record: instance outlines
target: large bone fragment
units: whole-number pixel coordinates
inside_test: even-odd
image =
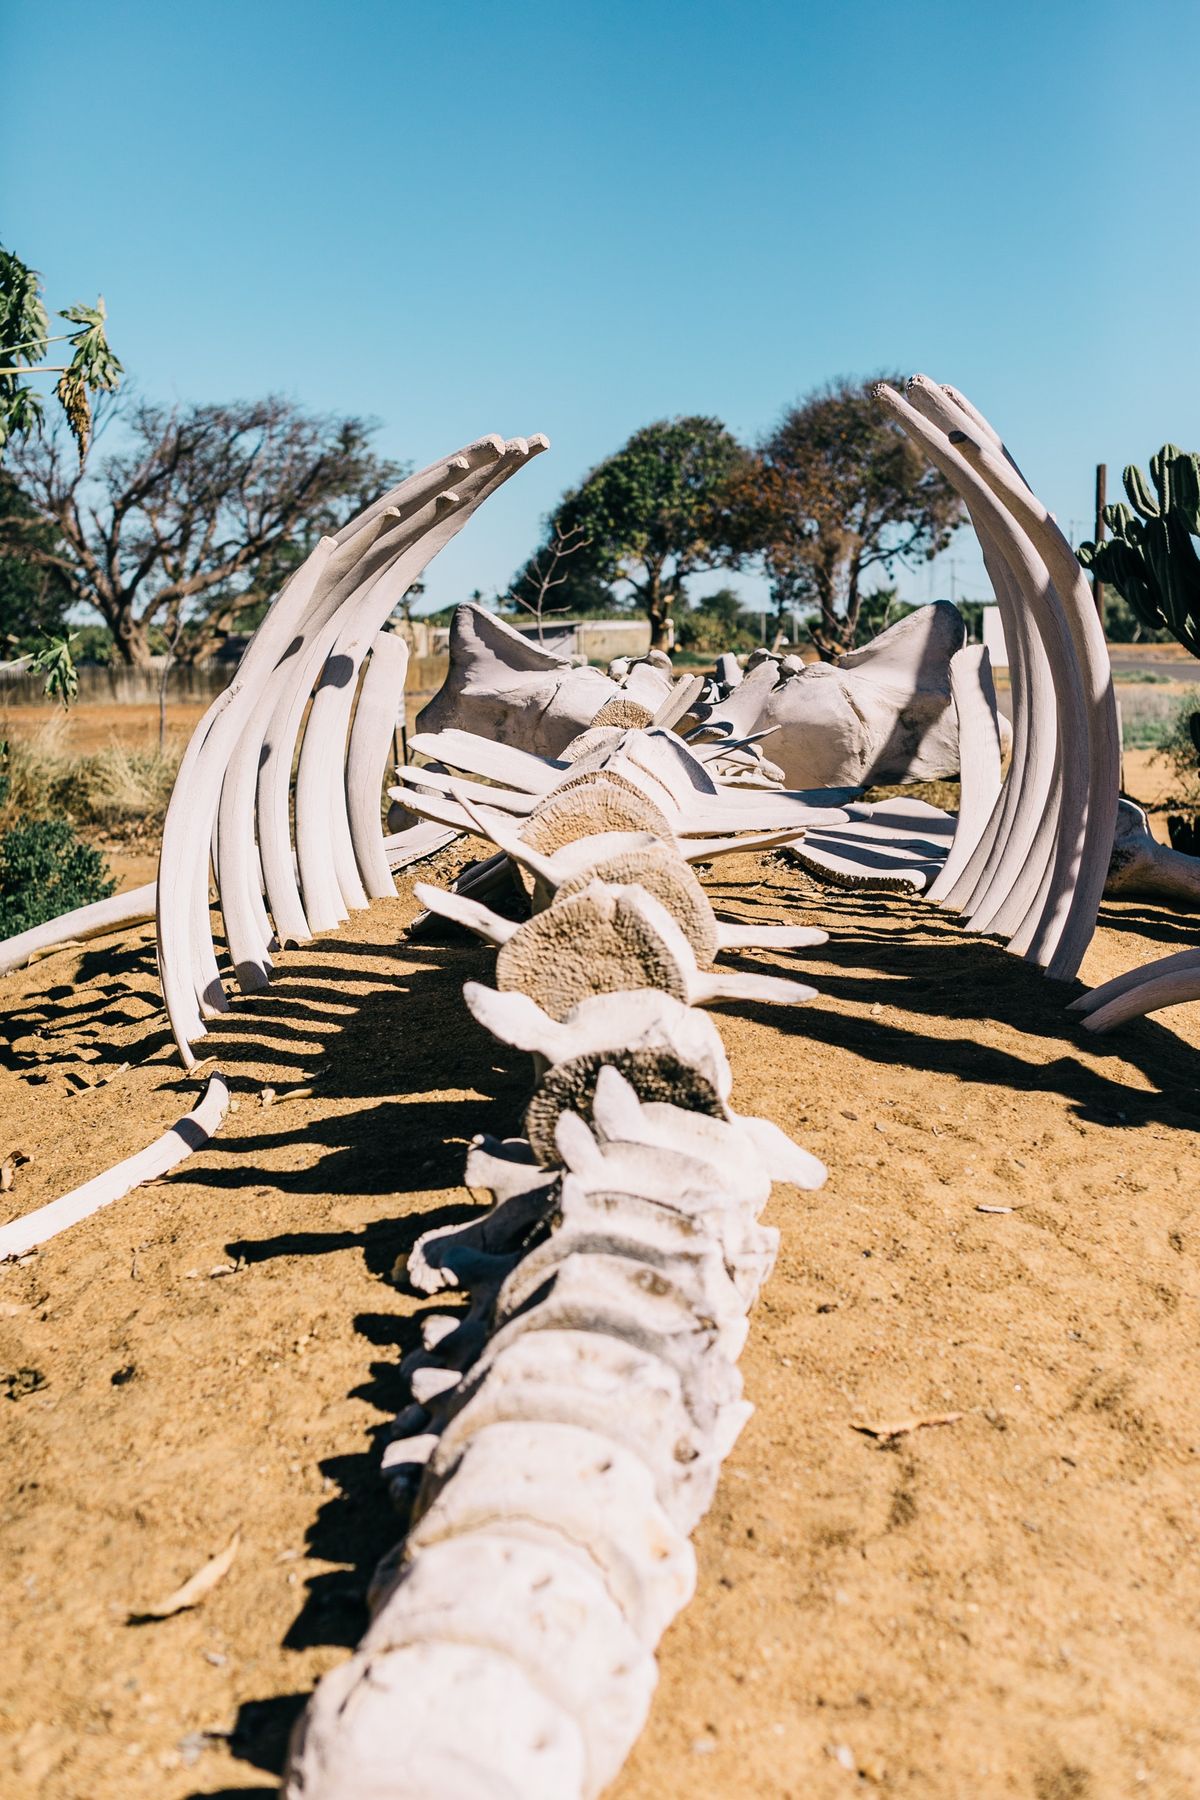
[[[1119,804],[1116,829],[1105,893],[1114,896],[1154,899],[1184,910],[1200,910],[1200,860],[1158,842],[1152,835],[1146,810],[1134,801],[1122,797]]]
[[[707,738],[720,733],[736,739],[770,728],[773,732],[770,754],[793,789],[831,788],[943,777],[957,772],[958,758],[949,680],[949,660],[965,641],[961,615],[948,602],[937,602],[904,618],[859,650],[845,654],[836,665],[810,663],[780,679],[779,664],[768,660],[750,672],[723,702],[695,708]]]
[[[556,757],[608,700],[616,699],[622,690],[599,670],[573,667],[476,605],[459,605],[451,619],[448,672],[441,691],[423,708],[416,721],[419,733],[462,728],[506,745]]]
[[[751,999],[790,1004],[813,999],[817,990],[786,978],[701,971],[687,936],[662,904],[640,887],[610,887],[593,878],[580,890],[517,926],[475,903],[419,883],[413,891],[424,906],[467,925],[500,945],[496,974],[500,991],[518,991],[534,999],[552,1018],[561,1020],[574,1006],[594,995],[646,988],[661,988],[689,1005],[724,999]]]
[[[614,1777],[645,1720],[657,1680],[656,1664],[609,1596],[600,1575],[549,1543],[481,1531],[427,1547],[403,1572],[387,1594],[360,1647],[360,1655],[378,1655],[415,1644],[440,1641],[469,1644],[512,1658],[580,1731],[586,1752],[586,1794],[599,1793]]]
[[[363,1650],[322,1680],[293,1737],[283,1791],[294,1800],[486,1800],[558,1800],[585,1793],[587,1760],[580,1726],[544,1693],[514,1658],[495,1649],[451,1641],[420,1641],[384,1651]]]
[[[839,886],[869,889],[904,889],[920,893],[941,871],[956,828],[953,816],[920,800],[894,797],[885,801],[850,805],[847,825],[810,832],[801,843],[787,847],[786,855],[810,873]]]
[[[451,1473],[437,1483],[428,1502],[423,1495],[408,1541],[411,1551],[470,1531],[500,1529],[543,1542],[556,1537],[601,1571],[607,1587],[641,1642],[652,1645],[691,1596],[695,1582],[695,1559],[690,1543],[672,1524],[657,1500],[650,1472],[634,1453],[582,1427],[543,1422],[489,1424],[471,1436]]]
[[[429,1468],[434,1479],[450,1471],[469,1438],[486,1424],[542,1421],[583,1427],[632,1450],[652,1473],[658,1500],[681,1531],[691,1532],[710,1504],[720,1466],[708,1438],[687,1410],[679,1371],[666,1361],[631,1343],[595,1332],[546,1331],[515,1338],[455,1400],[449,1417],[441,1427]]]

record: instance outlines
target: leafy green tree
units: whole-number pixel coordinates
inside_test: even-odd
[[[750,615],[743,609],[741,597],[734,589],[723,587],[703,598],[678,616],[676,621],[678,642],[683,649],[715,654],[748,651],[758,643],[758,631]]]
[[[70,589],[53,562],[35,562],[23,553],[19,533],[13,532],[12,554],[0,556],[0,660],[33,651],[45,636],[61,635],[66,630],[65,617],[72,598]],[[20,530],[45,553],[52,553],[56,544],[53,528],[40,519],[9,474],[0,469],[0,517],[15,516],[21,520]]]
[[[311,415],[281,397],[257,401],[169,408],[137,401],[122,415],[122,445],[93,469],[66,453],[61,434],[50,431],[18,442],[10,452],[10,468],[24,501],[0,514],[0,556],[57,572],[73,605],[98,615],[111,632],[119,661],[144,666],[156,642],[171,645],[188,661],[211,653],[230,631],[258,620],[271,596],[323,534],[334,531],[401,476],[401,468],[374,453],[369,420]]]
[[[0,246],[0,453],[12,437],[29,435],[43,423],[45,398],[29,383],[29,376],[57,374],[54,394],[61,405],[82,462],[87,454],[92,432],[91,395],[116,390],[124,369],[107,342],[105,305],[101,296],[92,308],[78,303],[61,310],[57,316],[77,329],[51,336],[49,317],[42,299],[41,277],[14,254]],[[71,348],[68,362],[47,364],[51,344],[66,343]]]
[[[666,646],[669,615],[686,604],[686,578],[717,567],[738,567],[741,556],[731,540],[731,516],[724,499],[731,478],[746,459],[746,453],[722,422],[710,417],[692,416],[653,423],[636,432],[621,449],[598,465],[561,501],[542,547],[531,562],[547,558],[555,532],[578,535],[584,547],[570,558],[570,576],[555,604],[575,605],[571,585],[597,596],[602,589],[612,602],[620,596],[644,610],[650,621],[653,646]]]
[[[781,622],[788,609],[811,608],[810,634],[822,659],[833,660],[856,643],[869,571],[890,572],[931,558],[946,547],[965,514],[952,488],[894,423],[882,414],[871,399],[876,378],[868,382],[842,380],[816,392],[788,410],[735,479],[726,501],[736,516],[742,547],[756,551],[762,561]]]

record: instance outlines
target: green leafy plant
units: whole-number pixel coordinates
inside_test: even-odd
[[[1155,748],[1157,760],[1166,763],[1171,770],[1175,781],[1174,794],[1181,804],[1191,809],[1200,809],[1200,688],[1192,688],[1181,697],[1165,724]]]
[[[1111,584],[1145,624],[1156,630],[1165,629],[1196,656],[1200,656],[1200,560],[1194,540],[1200,533],[1200,456],[1168,443],[1150,460],[1150,482],[1135,464],[1124,469],[1123,480],[1130,504],[1118,503],[1104,508],[1104,521],[1112,535],[1108,540],[1080,544],[1078,560],[1100,581]]]
[[[877,378],[865,382],[845,378],[813,393],[789,408],[732,480],[725,501],[744,547],[755,553],[768,580],[779,629],[793,610],[805,613],[808,634],[823,661],[833,661],[859,642],[859,619],[878,577],[931,560],[947,546],[966,515],[955,491],[893,422],[882,414],[874,398]]]
[[[30,663],[31,672],[45,675],[44,692],[50,697],[60,699],[65,711],[78,694],[78,675],[71,648],[75,634],[70,635],[48,638],[44,644],[33,656]]]
[[[73,909],[110,896],[116,884],[108,875],[102,854],[82,840],[65,820],[36,820],[17,824],[0,834],[0,937],[7,937],[32,928]]]
[[[733,589],[723,587],[701,599],[696,605],[676,615],[677,642],[682,649],[717,655],[726,651],[743,652],[753,649],[760,638],[754,616],[742,610],[741,596]]]
[[[0,246],[0,451],[11,436],[29,434],[43,422],[44,397],[26,381],[29,375],[58,374],[54,392],[64,412],[81,461],[86,457],[92,430],[91,394],[116,390],[124,368],[107,341],[105,303],[99,296],[93,308],[78,303],[61,310],[57,316],[77,329],[51,336],[47,310],[41,297],[41,277],[14,254]],[[50,345],[59,343],[70,346],[70,360],[60,364],[46,364]]]

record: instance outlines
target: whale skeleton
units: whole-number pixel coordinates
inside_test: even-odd
[[[397,839],[384,840],[378,805],[403,685],[407,651],[385,628],[398,600],[482,503],[547,444],[543,437],[507,441],[491,435],[407,478],[334,535],[324,538],[280,593],[248,645],[232,683],[207,711],[185,751],[165,821],[156,895],[160,975],[171,1028],[185,1064],[195,1062],[194,1043],[228,1002],[214,951],[209,910],[210,862],[238,986],[248,992],[268,983],[277,946],[334,929],[371,899],[394,893],[390,867],[406,854]],[[427,829],[409,840],[417,854],[437,846],[438,836]]]

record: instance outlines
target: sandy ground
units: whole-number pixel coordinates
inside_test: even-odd
[[[23,705],[0,709],[0,738],[14,739],[33,736],[48,725],[52,727],[65,755],[87,756],[107,747],[115,738],[130,750],[155,751],[159,742],[159,715],[157,706],[138,704],[79,704],[64,712],[60,705]],[[168,738],[185,744],[205,711],[207,702],[171,702],[166,716]]]
[[[833,940],[819,952],[745,958],[755,967],[809,971],[822,993],[809,1008],[722,1010],[739,1108],[770,1115],[830,1164],[823,1193],[776,1189],[768,1216],[783,1229],[781,1260],[754,1317],[743,1369],[756,1408],[697,1536],[699,1592],[663,1642],[659,1699],[614,1798],[895,1795],[924,1800],[1000,1795],[1066,1800],[1200,1792],[1200,1235],[1195,1156],[1200,1109],[1200,1006],[1089,1041],[1061,1010],[1067,993],[916,902],[821,891],[782,862],[744,858],[718,867],[712,897],[730,916],[826,923]],[[389,1279],[418,1231],[472,1211],[459,1179],[464,1141],[480,1129],[512,1131],[529,1087],[525,1059],[494,1047],[465,1015],[457,990],[490,966],[477,945],[405,939],[414,908],[408,882],[337,935],[284,956],[270,994],[239,1001],[208,1041],[239,1101],[219,1138],[169,1179],[133,1195],[0,1276],[0,1585],[0,1793],[19,1800],[242,1800],[273,1785],[290,1724],[319,1673],[343,1658],[364,1626],[364,1584],[397,1532],[376,1476],[380,1433],[405,1396],[397,1370],[424,1307]],[[5,1210],[31,1209],[143,1144],[192,1105],[199,1088],[169,1051],[146,929],[120,941],[56,956],[0,983],[0,1153],[26,1151]],[[1109,905],[1084,972],[1092,981],[1200,936],[1200,926],[1149,907]],[[197,1610],[141,1625],[129,1617],[170,1591],[241,1530],[232,1572]],[[959,1413],[882,1443],[854,1428]]]

